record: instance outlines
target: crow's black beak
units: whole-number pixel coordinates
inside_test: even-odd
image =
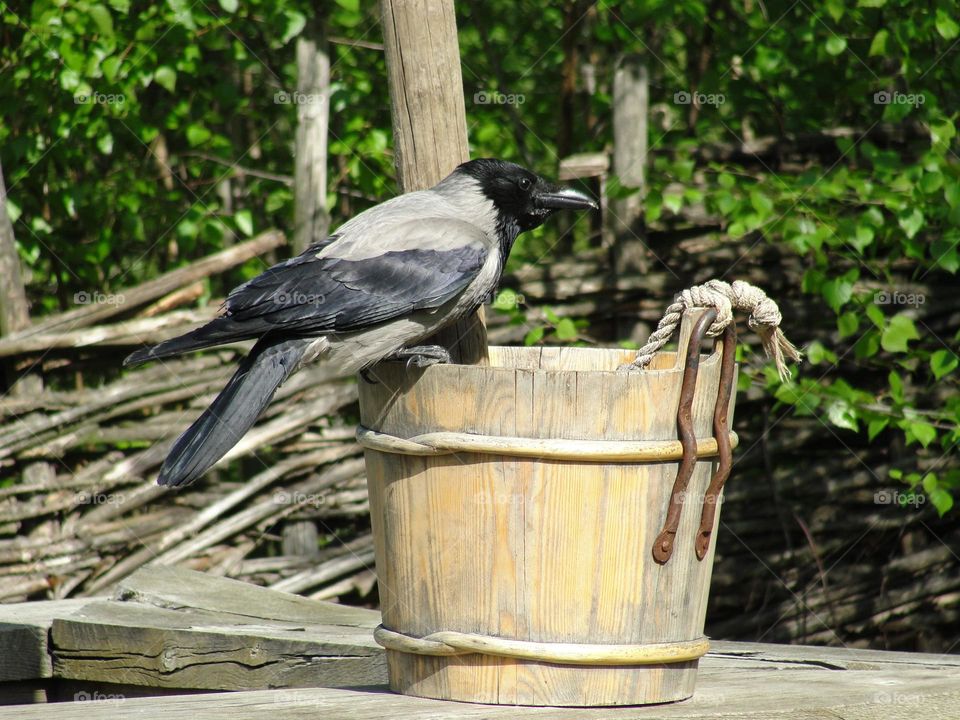
[[[598,209],[597,203],[586,195],[569,188],[554,187],[545,192],[537,193],[535,203],[538,207],[551,210],[577,210]]]

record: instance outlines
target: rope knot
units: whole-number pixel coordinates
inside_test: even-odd
[[[649,364],[655,353],[665,345],[679,325],[684,311],[696,307],[708,307],[717,309],[717,318],[707,331],[707,336],[718,337],[730,323],[734,322],[733,310],[748,313],[748,326],[760,336],[765,353],[773,360],[782,381],[786,382],[791,379],[785,360],[800,361],[802,355],[787,339],[780,328],[782,315],[776,303],[761,289],[742,281],[730,283],[715,279],[683,291],[676,296],[646,344],[638,351],[636,359],[621,369],[643,369]]]

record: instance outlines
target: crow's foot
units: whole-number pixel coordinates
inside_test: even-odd
[[[407,360],[407,367],[408,371],[412,366],[423,368],[436,364],[449,364],[451,361],[451,355],[446,349],[438,345],[426,345],[422,346],[416,346],[402,349],[392,354],[386,359],[395,360]]]

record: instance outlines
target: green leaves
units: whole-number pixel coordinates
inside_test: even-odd
[[[159,66],[154,73],[154,81],[171,93],[175,92],[177,74],[175,70],[167,66]]]
[[[854,268],[849,271],[842,276],[830,279],[824,282],[821,287],[821,293],[828,304],[837,313],[852,297],[854,283],[859,276],[859,271]]]
[[[947,10],[938,7],[935,16],[935,26],[938,33],[946,40],[954,40],[960,33],[960,27]]]
[[[234,214],[234,221],[236,224],[238,229],[246,236],[250,237],[254,234],[252,213],[248,210],[241,210]]]
[[[831,35],[826,41],[824,46],[827,53],[833,56],[838,56],[846,50],[847,44],[846,39],[836,35]]]
[[[912,319],[904,314],[899,314],[891,318],[881,337],[881,347],[888,352],[905,352],[909,351],[908,341],[917,340],[920,336]]]
[[[938,381],[946,375],[952,372],[960,363],[956,354],[946,349],[942,349],[936,351],[931,354],[929,362],[930,368],[936,380]]]
[[[914,207],[903,212],[898,215],[898,223],[908,237],[912,239],[924,225],[924,217],[922,212],[918,208]]]

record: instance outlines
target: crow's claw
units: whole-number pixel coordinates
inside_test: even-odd
[[[399,350],[390,356],[389,359],[398,360],[407,359],[406,368],[408,371],[414,366],[418,368],[424,368],[436,364],[447,364],[451,362],[451,354],[444,348],[437,345],[426,345],[407,348]]]

